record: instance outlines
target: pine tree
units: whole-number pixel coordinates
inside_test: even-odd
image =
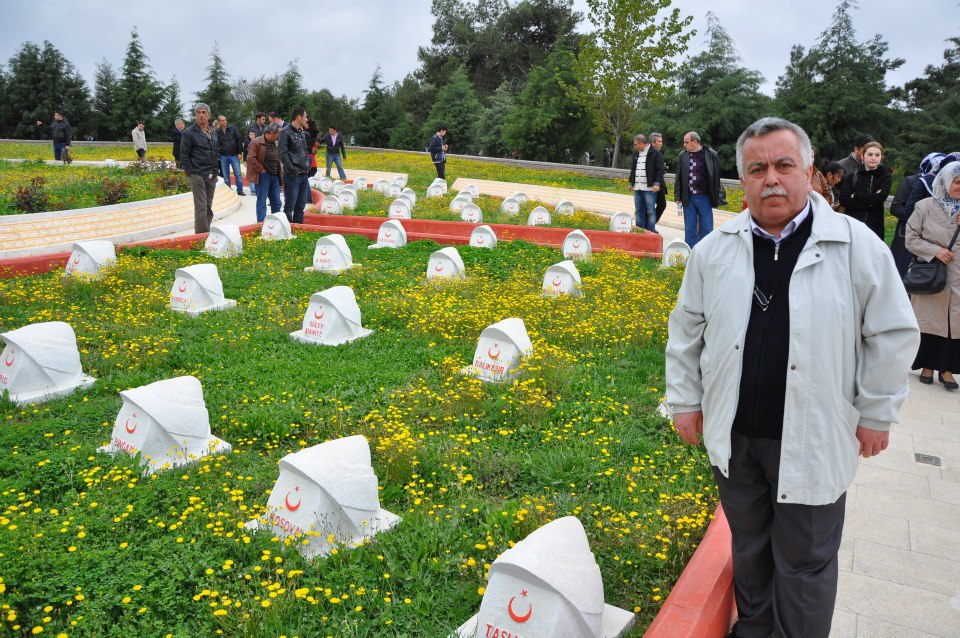
[[[4,98],[10,117],[4,126],[6,134],[18,138],[37,138],[41,134],[35,125],[36,120],[51,122],[53,110],[60,110],[71,123],[77,136],[81,126],[86,127],[89,110],[90,97],[86,83],[74,66],[50,42],[45,41],[42,49],[32,42],[26,42],[10,60],[6,84],[7,93]]]
[[[362,109],[358,115],[356,130],[356,140],[359,145],[381,148],[390,148],[391,130],[401,122],[401,115],[397,112],[390,94],[386,91],[382,81],[381,69],[378,65],[370,81]],[[424,146],[420,143],[416,148]]]
[[[159,130],[161,136],[165,134],[173,128],[176,119],[183,118],[184,106],[180,97],[180,87],[175,75],[171,80],[170,84],[165,87],[165,98],[158,115],[159,124],[161,128]]]
[[[477,141],[481,154],[490,157],[507,157],[513,149],[508,148],[503,136],[504,126],[514,108],[515,99],[507,83],[503,82],[487,101],[487,105],[481,114],[477,126]]]
[[[208,73],[206,78],[207,82],[205,89],[197,93],[197,101],[205,103],[210,107],[212,118],[222,113],[227,116],[228,122],[232,122],[239,114],[234,112],[235,102],[229,82],[229,76],[226,71],[219,50],[218,45],[215,41],[211,54],[211,62],[207,69]]]
[[[122,130],[117,125],[117,114],[116,96],[119,81],[115,71],[110,63],[104,58],[97,66],[94,78],[94,96],[91,114],[91,131],[97,140],[114,140],[121,139]]]
[[[125,55],[115,100],[117,106],[115,119],[117,128],[124,132],[122,139],[129,137],[129,132],[135,125],[137,121],[144,121],[150,134],[162,130],[156,115],[164,98],[165,91],[163,86],[157,81],[149,64],[149,59],[143,50],[137,30],[134,27]]]
[[[447,84],[440,88],[426,123],[422,131],[427,140],[434,134],[438,125],[446,125],[448,133],[447,140],[452,153],[473,154],[478,151],[476,124],[483,107],[468,77],[465,67],[461,66],[451,75]]]

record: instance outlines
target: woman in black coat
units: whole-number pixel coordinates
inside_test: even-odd
[[[878,142],[870,142],[862,148],[863,161],[856,172],[844,177],[840,190],[840,202],[844,213],[862,221],[877,234],[880,239],[884,240],[884,205],[892,185],[892,175],[889,170],[882,166],[883,147]]]

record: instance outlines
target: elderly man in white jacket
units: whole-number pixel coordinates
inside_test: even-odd
[[[739,618],[730,635],[739,638],[828,638],[837,589],[837,557],[843,525],[845,494],[855,474],[859,455],[870,457],[887,448],[890,426],[907,394],[907,374],[920,341],[916,320],[887,247],[863,223],[835,213],[820,195],[809,192],[812,146],[802,128],[779,118],[764,118],[747,128],[737,143],[737,163],[749,209],[705,238],[691,254],[676,306],[670,317],[667,351],[667,397],[680,438],[693,445],[702,434],[718,484],[721,502],[733,534],[734,583]]]

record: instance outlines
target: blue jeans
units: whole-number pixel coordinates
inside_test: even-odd
[[[708,195],[697,194],[689,196],[689,201],[684,207],[685,242],[692,248],[709,233],[713,230],[713,209]]]
[[[304,211],[308,197],[309,189],[308,177],[305,173],[301,175],[287,175],[284,179],[285,183],[284,194],[284,212],[291,223],[303,223],[304,219]]]
[[[342,180],[346,179],[346,177],[342,164],[341,156],[337,153],[326,153],[326,176],[330,177],[332,163],[335,163],[337,167],[340,179]]]
[[[256,190],[257,199],[256,204],[256,212],[257,222],[263,222],[266,215],[266,201],[269,196],[270,202],[271,212],[275,213],[279,211],[281,207],[280,188],[280,180],[279,176],[268,173],[262,173],[259,177],[259,186]]]
[[[651,231],[656,232],[655,228],[656,222],[656,201],[657,193],[653,191],[634,190],[636,226]]]
[[[58,143],[54,142],[53,145],[54,152],[54,156],[55,160],[59,161],[62,159],[62,155],[64,150],[67,145],[66,143]]]
[[[243,193],[243,187],[240,164],[238,155],[220,155],[221,173],[225,183],[228,187],[231,185],[229,170],[232,166],[234,176],[236,181],[236,189],[238,194]]]

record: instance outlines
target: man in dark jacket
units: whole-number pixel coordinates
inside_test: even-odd
[[[660,183],[660,188],[657,193],[656,206],[656,221],[658,222],[665,211],[667,203],[666,201],[667,187],[664,174],[664,177]],[[655,132],[650,134],[649,139],[651,146],[657,150],[663,155],[662,146],[663,148],[663,135]],[[665,162],[665,171],[670,169]]]
[[[446,152],[448,149],[448,145],[444,143],[444,137],[447,132],[446,127],[438,124],[436,133],[431,140],[427,149],[430,154],[437,171],[438,178],[445,179],[445,170]]]
[[[45,125],[41,121],[37,120],[35,125],[51,135],[54,151],[54,156],[57,161],[63,160],[66,161],[69,156],[69,150],[72,139],[72,130],[69,122],[65,119],[60,111],[54,111],[54,120],[49,126]]]
[[[637,227],[656,233],[656,200],[665,172],[665,164],[662,154],[648,142],[646,136],[639,134],[634,137],[635,152],[628,181],[629,189],[634,193],[636,222]]]
[[[346,154],[344,141],[342,135],[340,135],[336,126],[330,125],[327,131],[318,141],[326,146],[326,176],[330,177],[331,166],[334,162],[337,167],[340,180],[345,180],[346,176],[341,161],[341,155],[346,160]]]
[[[291,223],[304,223],[304,211],[309,191],[308,175],[310,166],[303,129],[306,125],[307,115],[306,110],[302,107],[296,107],[293,111],[290,122],[287,127],[281,130],[279,138],[279,149],[282,166],[284,186],[284,212]]]
[[[178,118],[175,121],[175,125],[171,132],[171,138],[173,146],[173,154],[177,169],[181,167],[180,157],[181,149],[181,143],[185,126],[184,120]]]
[[[720,205],[720,184],[719,157],[715,151],[702,145],[700,137],[696,131],[690,131],[684,135],[683,142],[685,150],[680,153],[677,162],[674,197],[676,202],[682,203],[685,229],[685,241],[691,248],[713,230],[713,208]]]
[[[220,167],[225,184],[229,187],[231,184],[229,172],[232,167],[236,184],[237,195],[245,196],[243,185],[239,157],[243,147],[243,140],[236,126],[228,124],[226,117],[221,114],[218,118],[218,136]]]
[[[195,107],[196,122],[185,130],[181,142],[181,164],[189,179],[193,195],[195,211],[195,233],[208,233],[213,219],[212,204],[217,183],[218,157],[218,137],[216,128],[209,125],[210,115],[209,105],[199,102]]]

